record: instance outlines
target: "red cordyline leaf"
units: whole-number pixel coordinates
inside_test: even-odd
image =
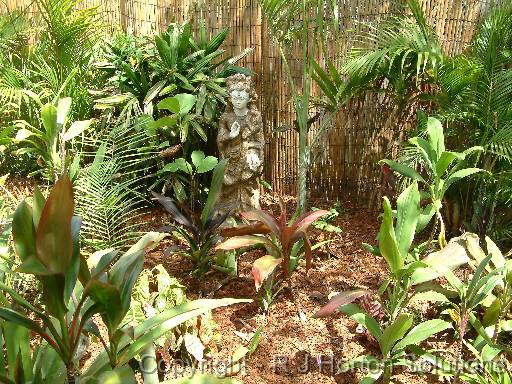
[[[266,244],[270,241],[266,237],[260,236],[250,235],[245,236],[236,236],[228,239],[215,247],[216,250],[233,250],[250,246],[261,244]]]
[[[357,290],[342,292],[333,297],[329,302],[316,313],[313,317],[316,318],[326,317],[331,315],[336,312],[339,307],[351,303],[360,297],[361,297],[370,293],[370,291],[361,289]]]
[[[318,210],[316,211],[308,212],[305,216],[296,222],[293,226],[295,230],[301,232],[305,232],[309,226],[321,217],[329,213],[329,211],[325,210]]]
[[[293,244],[296,240],[294,238],[295,232],[294,228],[290,227],[283,227],[280,240],[283,251],[283,270],[286,278],[289,276],[290,251]]]
[[[270,255],[266,255],[256,260],[253,264],[252,273],[255,283],[256,290],[259,290],[263,282],[277,267],[282,262],[282,258],[276,258]]]
[[[278,223],[275,218],[272,217],[269,213],[262,210],[256,210],[252,211],[241,213],[242,217],[249,221],[258,221],[264,223],[275,235],[279,236],[281,235],[281,231],[279,227]]]
[[[36,230],[36,249],[38,258],[48,269],[51,273],[60,273],[65,274],[68,270],[73,254],[73,242],[71,228],[71,221],[73,216],[74,210],[73,188],[71,182],[67,176],[63,176],[57,182],[52,189],[41,214],[39,224]]]

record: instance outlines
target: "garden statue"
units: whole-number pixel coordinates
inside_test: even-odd
[[[237,74],[227,78],[227,90],[229,97],[226,110],[220,119],[217,140],[219,152],[219,159],[228,159],[221,194],[221,200],[224,206],[232,209],[234,213],[260,208],[259,197],[259,177],[263,169],[264,146],[265,142],[261,115],[256,106],[257,95],[252,85],[252,77],[241,74]]]

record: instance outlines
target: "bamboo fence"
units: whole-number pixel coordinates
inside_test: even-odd
[[[230,27],[230,33],[223,47],[230,54],[236,54],[248,47],[254,48],[253,53],[244,59],[242,64],[256,73],[256,82],[266,134],[265,180],[271,184],[275,192],[286,194],[296,193],[297,171],[298,137],[295,131],[276,132],[276,128],[288,125],[293,121],[293,107],[280,56],[266,26],[258,0],[82,0],[81,7],[98,6],[102,21],[110,31],[123,30],[139,35],[155,34],[166,28],[170,23],[193,20],[196,26],[199,19],[204,18],[211,34],[224,27]],[[386,139],[381,131],[389,118],[391,109],[389,101],[379,96],[369,96],[362,100],[349,104],[340,111],[329,133],[322,138],[320,145],[314,151],[309,183],[311,195],[333,201],[350,197],[367,202],[369,206],[374,206],[380,196],[381,172],[376,161],[389,155],[393,142]],[[452,55],[462,52],[471,39],[480,19],[496,2],[492,0],[421,0],[427,19],[442,41],[445,52]],[[340,29],[345,32],[334,49],[344,55],[352,48],[354,38],[366,22],[372,22],[395,12],[398,0],[337,0]],[[35,13],[34,0],[0,0],[0,12],[23,7]]]

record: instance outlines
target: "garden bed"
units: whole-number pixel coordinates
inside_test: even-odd
[[[328,239],[334,240],[314,253],[313,267],[306,276],[304,268],[293,274],[286,289],[273,304],[267,317],[263,314],[257,302],[218,309],[213,312],[222,334],[221,347],[213,360],[217,362],[227,358],[241,345],[246,343],[241,336],[245,334],[250,336],[259,326],[264,325],[261,341],[256,351],[246,362],[245,370],[235,376],[247,384],[279,383],[358,383],[358,377],[355,371],[336,375],[336,364],[364,353],[378,354],[372,341],[364,334],[356,333],[356,323],[344,316],[315,319],[311,317],[328,301],[328,294],[355,288],[376,290],[388,274],[384,261],[365,251],[360,245],[364,242],[374,244],[379,225],[375,214],[349,200],[341,202],[342,211],[334,224],[343,229],[342,233],[327,233],[316,229],[312,229],[312,244]],[[168,244],[163,243],[146,257],[145,267],[153,267],[161,262],[170,274],[179,278],[186,285],[189,299],[209,296],[215,298],[256,298],[256,292],[251,273],[252,262],[262,255],[261,251],[246,252],[238,260],[239,277],[226,282],[226,275],[216,272],[210,273],[200,282],[188,275],[184,266],[189,261],[179,256],[165,257],[163,253]],[[155,230],[167,222],[167,214],[158,209],[147,215],[147,230]],[[436,377],[424,378],[417,376],[398,375],[401,383],[435,383]],[[263,197],[264,208],[277,213],[279,209],[278,198],[268,194]],[[313,201],[311,205],[327,209],[331,206],[324,201]],[[293,197],[285,197],[290,212],[294,204]]]

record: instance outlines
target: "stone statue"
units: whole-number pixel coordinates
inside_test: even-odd
[[[259,178],[263,168],[264,146],[265,145],[262,120],[261,115],[256,106],[257,95],[253,89],[251,77],[241,74],[237,74],[227,78],[227,90],[229,98],[226,110],[220,119],[217,140],[220,159],[228,159],[221,194],[221,202],[224,207],[231,209],[236,213],[260,208],[259,197]]]

